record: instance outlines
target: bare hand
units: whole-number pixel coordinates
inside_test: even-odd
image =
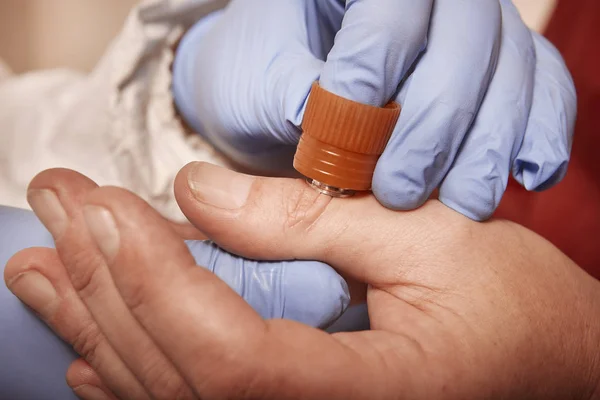
[[[56,254],[44,257],[50,279],[64,303],[73,308],[72,317],[60,322],[82,332],[74,345],[89,363],[73,367],[95,371],[82,380],[100,388],[108,396],[131,399],[220,398],[250,399],[431,399],[496,398],[591,399],[600,378],[597,351],[600,340],[600,285],[547,242],[526,229],[505,221],[473,222],[433,200],[414,212],[393,212],[382,207],[371,195],[339,200],[317,194],[300,180],[249,177],[199,162],[183,168],[176,183],[176,194],[181,208],[196,227],[221,246],[245,257],[261,259],[317,259],[332,265],[342,273],[367,285],[366,296],[371,322],[371,331],[331,334],[286,320],[262,320],[241,298],[211,273],[197,267],[180,237],[153,209],[129,192],[113,188],[92,189],[79,202],[60,199],[70,219],[74,209],[83,210],[81,223],[58,222],[36,206],[35,210],[52,233],[62,226],[61,235],[90,235],[97,245],[82,246],[62,240]],[[15,274],[39,257],[34,251],[17,255],[9,266]],[[57,331],[63,328],[51,324],[53,307],[36,310]],[[64,177],[44,177],[47,190]],[[77,316],[86,311],[93,322],[83,326]]]

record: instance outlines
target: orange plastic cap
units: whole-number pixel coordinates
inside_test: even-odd
[[[370,190],[373,175],[377,161],[385,148],[399,117],[401,109],[397,103],[391,102],[382,108],[362,104],[340,97],[321,88],[318,84],[314,82],[308,101],[302,126],[303,132],[294,159],[294,168],[306,177],[325,185],[345,190],[360,191]]]

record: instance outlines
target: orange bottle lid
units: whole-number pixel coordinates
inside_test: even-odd
[[[370,190],[375,167],[380,156],[385,148],[399,117],[401,109],[397,103],[391,102],[383,107],[376,107],[355,102],[336,95],[323,89],[315,81],[311,90],[305,112],[302,127],[303,132],[294,157],[294,168],[327,194],[340,196],[357,191]]]

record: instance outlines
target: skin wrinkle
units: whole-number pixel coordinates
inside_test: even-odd
[[[410,305],[422,311],[432,317],[435,313],[436,315],[435,308],[442,310],[456,317],[460,320],[464,322],[464,318],[454,310],[450,307],[443,305],[441,301],[435,301],[433,296],[430,297],[426,295],[420,296],[416,296],[412,299],[407,299],[404,297],[394,296],[401,300]],[[437,291],[433,289],[428,290],[421,293],[436,292],[438,295],[444,293],[444,291]],[[415,286],[411,285],[410,288],[415,288]]]
[[[82,270],[86,273],[73,273],[72,269],[67,271],[74,289],[82,299],[86,299],[93,298],[100,289],[106,286],[101,282],[105,281],[98,275],[103,271],[101,268],[94,268],[92,269],[77,269],[78,272]],[[82,263],[77,256],[69,255],[69,258],[76,259],[77,265],[85,265],[86,263]],[[98,261],[87,263],[90,265],[98,265]],[[108,279],[112,281],[109,274]]]
[[[70,343],[76,352],[88,361],[92,365],[97,366],[99,358],[96,355],[103,344],[106,344],[106,341],[94,322],[90,320],[86,322],[84,326],[80,328],[74,338],[70,338]]]
[[[393,297],[401,301],[405,304],[411,307],[430,319],[441,325],[444,325],[438,318],[434,317],[430,311],[421,308],[417,305],[415,305],[403,299],[398,297],[394,294],[392,292],[383,290],[383,294],[384,293]],[[408,328],[406,327],[401,327],[400,329],[392,330],[391,332],[398,335],[405,336],[418,345],[420,352],[426,353],[420,341],[403,330]],[[374,330],[378,331],[376,326],[378,321],[374,321]]]
[[[323,219],[335,219],[329,215],[336,211],[332,211],[333,203],[332,198],[321,194],[304,183],[304,187],[298,187],[294,186],[294,193],[290,196],[283,197],[296,199],[291,202],[291,207],[281,207],[287,210],[284,229],[294,230],[295,228],[300,227],[302,232],[301,236],[309,238],[313,232],[323,225]],[[337,242],[339,238],[343,236],[347,229],[347,225],[339,224],[334,231],[333,229],[328,229],[328,236],[319,235],[320,242],[318,246],[321,250],[320,254],[325,255],[332,251],[333,244]]]
[[[437,316],[434,316],[434,314],[431,310],[426,308],[423,304],[416,301],[411,301],[404,298],[400,298],[392,293],[390,292],[385,292],[390,294],[409,306],[418,311],[422,314],[437,322],[438,324],[443,325],[443,320]]]
[[[303,230],[308,234],[319,221],[321,216],[325,211],[332,199],[328,196],[324,198],[319,192],[308,187],[302,188],[298,187],[290,196],[294,201],[285,200],[288,204],[285,228],[292,229],[301,224],[306,226]],[[325,199],[324,204],[319,201]]]

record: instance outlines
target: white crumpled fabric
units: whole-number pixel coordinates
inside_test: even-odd
[[[63,69],[36,72],[10,77],[10,70],[0,61],[0,204],[26,208],[26,189],[29,181],[39,172],[47,168],[62,167],[76,170],[88,176],[101,185],[117,185],[131,190],[146,200],[167,218],[180,221],[184,219],[173,197],[173,181],[178,170],[189,161],[202,160],[222,165],[228,163],[197,135],[186,132],[177,115],[171,93],[171,69],[175,45],[187,28],[205,14],[227,4],[225,0],[146,0],[132,10],[122,30],[91,74],[87,75]]]

